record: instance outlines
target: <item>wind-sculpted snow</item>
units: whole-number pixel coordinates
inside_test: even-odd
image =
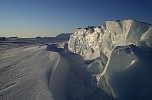
[[[58,52],[54,52],[57,50],[58,51],[62,49],[59,49],[59,50],[52,48],[50,51],[49,47],[50,48],[49,46],[41,45],[28,45],[20,47],[20,45],[16,48],[11,45],[15,45],[13,44],[6,44],[11,46],[11,49],[7,49],[7,45],[6,48],[3,46],[4,50],[0,50],[0,55],[1,53],[0,60],[0,100],[66,100],[65,91],[65,83],[66,77],[68,73],[68,63]]]
[[[88,55],[95,55],[93,54],[97,51],[100,51],[107,56],[109,56],[112,49],[117,46],[124,46],[130,44],[141,45],[145,47],[151,47],[152,43],[152,26],[149,24],[137,21],[131,20],[125,20],[121,21],[106,21],[105,25],[104,25],[97,27],[80,28],[76,30],[74,34],[72,34],[68,43],[68,47],[70,51],[83,56],[87,59],[92,59],[96,58],[100,56],[100,54],[95,54],[97,55],[92,58],[86,57],[85,56],[88,52]]]
[[[4,53],[0,56],[0,99],[3,100],[48,100],[54,100],[53,96],[48,87],[48,81],[47,74],[50,69],[51,71],[51,64],[53,67],[53,63],[49,62],[52,60],[49,57],[51,52],[46,52],[45,48],[47,47],[45,46],[30,45],[21,47],[20,46],[19,44],[17,48],[15,48],[7,49],[3,51],[2,49],[0,52]],[[14,44],[10,44],[8,45],[12,45]]]
[[[66,59],[64,59],[58,52],[50,56],[51,58],[53,57],[58,58],[51,61],[52,62],[56,63],[52,66],[55,66],[53,67],[51,77],[49,79],[49,87],[55,98],[55,100],[68,100],[65,98],[67,98],[65,94],[65,84],[69,69],[69,65]]]

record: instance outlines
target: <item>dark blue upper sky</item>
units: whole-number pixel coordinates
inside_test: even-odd
[[[85,27],[93,25],[97,26],[98,25],[102,25],[107,20],[116,20],[121,19],[119,20],[128,19],[134,19],[147,22],[152,24],[152,1],[148,0],[143,0],[145,1],[139,0],[0,0],[0,36],[14,36],[25,37],[46,36],[54,36],[59,33],[64,32],[74,32],[77,27]]]

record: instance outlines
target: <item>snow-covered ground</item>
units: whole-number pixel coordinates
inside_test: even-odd
[[[68,70],[68,65],[64,59],[65,58],[62,58],[58,52],[54,52],[47,50],[47,46],[43,45],[23,45],[19,44],[3,43],[0,48],[1,48],[0,53],[0,99],[3,100],[54,100],[55,97],[56,99],[57,100],[66,100],[64,95],[64,91],[63,87],[66,76],[66,74]],[[57,92],[59,93],[57,95],[56,91]]]
[[[49,87],[48,84],[49,80],[48,77],[49,77],[48,73],[51,69],[54,63],[52,63],[49,61],[59,59],[59,58],[56,53],[55,55],[57,55],[51,59],[50,56],[53,52],[48,52],[45,50],[46,46],[41,46],[29,45],[31,46],[26,46],[15,48],[12,47],[12,48],[7,49],[7,48],[3,51],[2,49],[0,52],[1,56],[0,57],[0,96],[1,100],[33,100],[31,99],[38,100],[36,99],[43,100],[53,100],[53,97],[48,87]]]
[[[86,70],[86,69],[88,65],[84,59],[79,55],[76,55],[71,53],[67,51],[67,48],[63,49],[64,45],[64,43],[58,43],[54,44],[50,43],[46,44],[26,44],[22,43],[18,44],[14,43],[10,43],[6,42],[7,43],[1,43],[0,48],[1,48],[0,53],[0,99],[3,100],[96,100],[108,100],[112,100],[113,97],[111,97],[106,93],[104,91],[97,87],[97,81],[95,81],[95,77],[94,77],[89,73]]]
[[[91,27],[84,29],[78,29],[71,37],[69,41],[58,40],[52,39],[54,40],[49,41],[49,39],[21,39],[2,41],[0,43],[0,100],[152,100],[152,47],[151,34],[152,25],[132,20],[125,20],[123,21],[107,21],[106,26],[98,27]]]

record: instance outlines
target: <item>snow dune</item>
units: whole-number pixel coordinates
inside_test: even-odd
[[[66,79],[68,74],[69,68],[69,64],[67,60],[61,56],[59,52],[56,52],[55,55],[51,55],[50,57],[54,57],[58,58],[53,61],[54,63],[55,61],[55,64],[52,70],[52,72],[51,76],[49,80],[49,87],[54,96],[55,100],[67,100],[66,97],[65,89]],[[52,51],[62,51],[62,50],[58,48],[53,45],[54,47],[54,50]],[[53,47],[52,46],[52,45],[50,45],[49,44],[48,48],[51,48],[51,51]]]
[[[2,54],[0,57],[0,99],[3,100],[79,100],[85,100],[83,99],[92,100],[112,100],[112,97],[111,97],[106,93],[102,90],[97,87],[96,84],[97,82],[94,76],[93,78],[86,70],[87,66],[86,62],[81,56],[70,53],[62,48],[57,48],[60,46],[57,44],[48,44],[47,46],[45,45],[32,45],[20,46],[13,48],[7,49],[7,47],[3,50],[0,51]]]
[[[31,45],[30,46],[26,46],[15,48],[12,47],[11,49],[7,50],[7,47],[5,51],[1,50],[0,53],[2,54],[0,57],[0,99],[3,100],[67,100],[65,99],[64,90],[64,86],[63,86],[65,81],[66,75],[68,72],[68,65],[67,61],[63,58],[62,58],[58,52],[54,52],[46,50],[47,46],[43,46]]]

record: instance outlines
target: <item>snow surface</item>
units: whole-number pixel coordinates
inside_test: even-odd
[[[15,45],[13,44],[8,44],[12,46],[12,48],[8,48],[6,43],[6,47],[2,46],[4,50],[0,50],[0,55],[1,53],[0,60],[0,99],[3,100],[66,100],[64,88],[65,84],[66,77],[68,73],[68,66],[69,68],[67,61],[63,58],[61,56],[58,52],[54,52],[47,50],[48,46],[42,45],[30,45],[22,46],[18,45],[16,49],[11,45]]]
[[[67,42],[59,43],[37,44],[31,45],[33,44],[22,44],[10,43],[6,42],[1,44],[0,57],[0,100],[113,100],[113,97],[108,95],[106,92],[97,87],[97,82],[94,76],[86,71],[87,69],[88,64],[86,64],[86,62],[81,56],[70,53],[67,49]]]
[[[44,99],[49,100],[54,100],[53,97],[53,96],[49,91],[48,84],[47,73],[50,69],[51,71],[51,64],[53,67],[53,63],[49,63],[51,59],[49,58],[50,54],[50,52],[46,52],[45,49],[47,47],[43,46],[29,46],[27,47],[23,46],[25,47],[12,48],[8,50],[4,50],[6,51],[0,56],[0,96],[1,100],[33,100],[31,99],[37,100]],[[53,59],[58,59],[58,57],[57,57]]]
[[[43,38],[39,39],[16,39],[10,41],[6,41],[0,42],[0,100],[152,100],[152,46],[152,25],[141,22],[132,20],[125,20],[123,21],[107,21],[105,25],[97,27],[92,27],[77,29],[75,33],[71,36],[69,42],[61,40],[51,40]]]

